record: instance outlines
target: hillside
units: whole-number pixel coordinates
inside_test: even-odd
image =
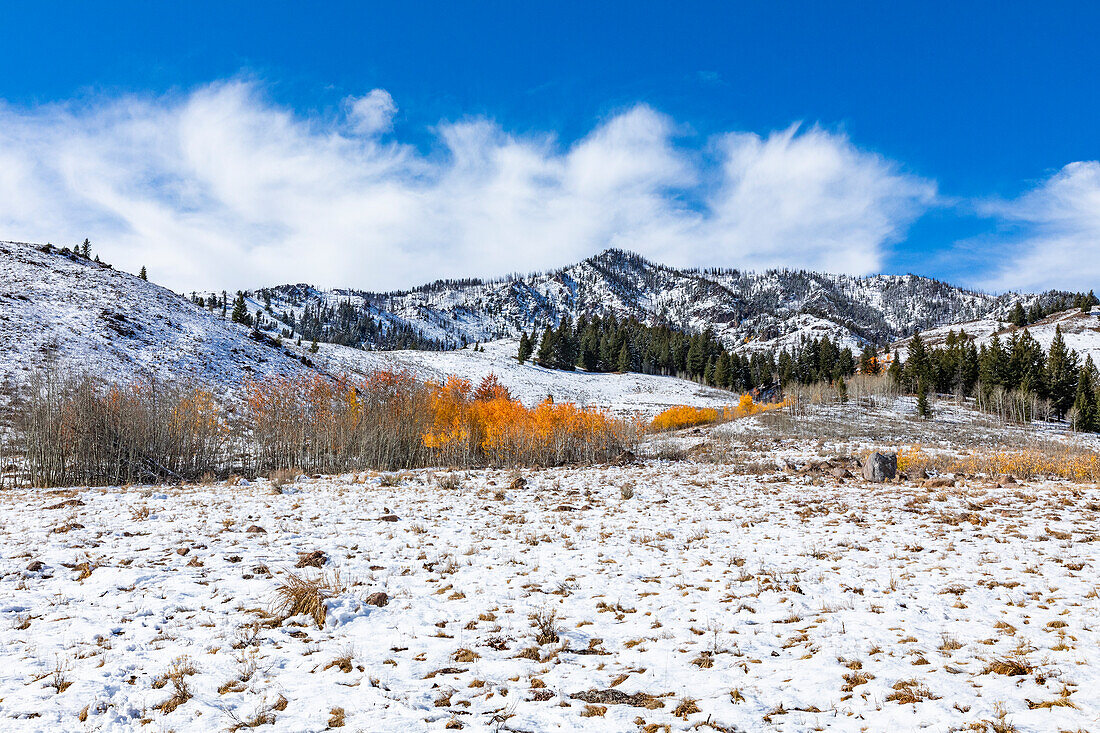
[[[1078,308],[1053,314],[1026,327],[1029,334],[1037,340],[1044,350],[1048,350],[1054,338],[1056,328],[1060,330],[1068,348],[1077,352],[1083,361],[1086,356],[1091,356],[1094,362],[1100,365],[1100,315],[1089,313],[1082,313]],[[996,333],[1004,344],[1018,328],[1007,322],[989,318],[985,318],[927,330],[921,333],[922,340],[929,346],[941,346],[950,331],[965,331],[967,335],[975,338],[976,345],[989,344]],[[894,344],[903,359],[907,357],[908,338]]]
[[[652,415],[671,405],[724,406],[736,401],[731,392],[712,388],[687,380],[672,377],[632,373],[614,374],[558,371],[537,366],[530,362],[520,365],[514,357],[518,343],[513,338],[486,343],[483,351],[475,352],[472,348],[441,352],[414,350],[371,352],[328,344],[320,345],[318,353],[312,357],[317,365],[332,373],[364,374],[381,369],[407,370],[422,379],[442,380],[453,374],[476,383],[492,373],[524,404],[533,406],[549,396],[556,402],[569,402],[608,409],[618,413]]]
[[[477,382],[492,372],[524,402],[532,405],[551,395],[558,401],[570,401],[632,413],[651,414],[670,404],[728,405],[731,395],[681,379],[634,374],[566,373],[515,363],[515,341],[488,345],[486,350],[371,352],[334,344],[321,344],[317,354],[288,340],[278,348],[269,334],[258,333],[222,318],[220,309],[212,312],[162,287],[75,254],[43,245],[0,242],[0,384],[4,402],[34,374],[51,367],[62,374],[89,373],[116,384],[151,378],[166,382],[195,381],[223,396],[231,393],[250,377],[290,376],[315,373],[363,375],[380,369],[407,370],[424,379],[442,379],[451,374]]]
[[[913,275],[861,277],[783,270],[752,273],[733,270],[682,270],[656,264],[631,253],[612,249],[561,270],[496,280],[439,281],[410,290],[385,293],[344,290],[323,291],[304,284],[279,286],[250,293],[249,311],[270,309],[267,323],[272,330],[285,329],[306,338],[372,348],[452,348],[457,345],[509,337],[583,314],[613,313],[618,317],[634,317],[646,323],[665,323],[690,332],[711,328],[729,349],[766,350],[791,346],[804,337],[828,336],[856,349],[867,343],[886,344],[920,330],[987,317],[1006,317],[1018,301],[1026,307],[1053,302],[1065,294],[1052,292],[1039,295],[1004,294],[996,296],[962,289],[933,279]]]
[[[239,386],[247,376],[295,375],[308,368],[295,356],[249,337],[249,332],[216,317],[169,290],[66,251],[11,242],[0,242],[0,384],[6,394],[49,365],[64,374],[90,372],[117,383],[149,378],[167,381],[194,379],[220,392]]]

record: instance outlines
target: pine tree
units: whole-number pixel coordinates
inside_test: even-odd
[[[309,349],[310,353],[316,354],[319,350],[319,346],[318,342],[316,338],[314,338]]]
[[[1100,430],[1100,422],[1098,416],[1097,396],[1095,386],[1096,370],[1090,355],[1088,356],[1084,365],[1081,369],[1072,410],[1072,421],[1073,429],[1080,432],[1090,432]]]
[[[85,259],[90,258],[90,241],[87,237],[81,245],[82,255]]]
[[[1056,325],[1056,332],[1047,355],[1046,366],[1046,379],[1047,389],[1052,408],[1056,417],[1063,418],[1074,404],[1078,379],[1078,359],[1076,354],[1067,348],[1059,327]]]
[[[575,370],[578,356],[577,355],[576,341],[573,330],[571,320],[567,315],[563,317],[554,335],[552,356],[554,368],[571,371]]]
[[[238,291],[231,316],[231,322],[240,323],[247,326],[252,326],[252,319],[248,312],[243,293]]]
[[[541,366],[549,368],[553,366],[552,362],[554,351],[554,334],[549,325],[546,326],[539,344],[536,361]]]
[[[595,326],[589,324],[586,328],[584,333],[581,337],[580,341],[578,361],[578,366],[588,371],[596,371],[599,367],[599,340]]]
[[[860,361],[860,369],[861,373],[874,375],[878,373],[878,368],[877,355],[874,346],[867,344],[864,348],[861,354]]]
[[[139,273],[138,277],[144,281],[148,281],[146,267],[142,266]]]
[[[887,372],[888,374],[895,385],[900,385],[902,381],[904,373],[904,366],[900,357],[899,351],[896,348],[892,360]]]
[[[1010,319],[1012,324],[1018,327],[1023,327],[1027,325],[1027,320],[1026,315],[1021,303],[1017,302],[1014,307]]]
[[[627,344],[624,342],[617,356],[616,370],[619,372],[627,372],[631,371],[631,356]]]
[[[700,336],[693,336],[690,340],[690,345],[687,352],[687,370],[689,378],[695,378],[702,375],[705,368],[706,360],[706,356]]]
[[[928,398],[926,382],[924,378],[918,380],[917,389],[917,411],[919,416],[923,419],[928,419],[932,417],[932,410]]]
[[[731,376],[731,363],[729,353],[723,350],[718,359],[714,375],[714,381],[716,386],[726,389],[730,388]]]
[[[533,348],[530,340],[525,331],[521,336],[518,349],[517,359],[521,364],[526,362],[531,356],[533,352]]]
[[[848,389],[846,380],[841,376],[836,381],[836,385],[838,397],[841,402],[847,402],[848,398]]]
[[[916,387],[922,379],[928,380],[931,376],[930,363],[927,350],[918,331],[910,340],[907,360],[904,367],[903,375],[910,389]]]

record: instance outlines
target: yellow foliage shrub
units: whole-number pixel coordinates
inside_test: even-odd
[[[898,470],[905,472],[931,469],[948,473],[985,474],[989,476],[1011,475],[1017,478],[1030,479],[1048,476],[1079,482],[1100,481],[1100,454],[1068,447],[1035,448],[989,452],[972,452],[963,456],[927,453],[918,445],[901,448],[898,454]]]
[[[681,405],[668,408],[656,416],[650,424],[650,431],[661,432],[734,420],[786,406],[786,401],[775,403],[756,403],[751,394],[740,395],[738,403],[735,407],[711,408],[703,408]]]

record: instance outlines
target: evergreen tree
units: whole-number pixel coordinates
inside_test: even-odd
[[[310,353],[316,354],[319,350],[319,346],[318,342],[316,338],[314,338],[309,349]]]
[[[531,356],[533,352],[533,348],[530,340],[525,331],[521,336],[518,349],[517,359],[521,364],[526,362]]]
[[[1012,324],[1018,327],[1023,327],[1027,325],[1027,320],[1026,315],[1021,303],[1017,302],[1014,307],[1010,319]]]
[[[867,344],[862,351],[860,358],[860,373],[869,374],[873,375],[878,373],[878,368],[877,353],[873,345]]]
[[[838,397],[841,402],[847,402],[848,398],[848,389],[846,380],[842,377],[839,377],[836,381],[836,385]]]
[[[886,374],[888,374],[895,385],[901,385],[904,375],[904,366],[899,352],[896,348],[892,360]]]
[[[715,385],[724,389],[729,389],[731,385],[731,361],[730,356],[727,352],[723,350],[719,357],[715,368],[714,379]]]
[[[541,366],[549,368],[553,366],[554,345],[554,333],[548,324],[544,330],[542,337],[539,344],[536,361]]]
[[[562,319],[554,335],[552,358],[554,368],[571,371],[575,369],[578,357],[575,337],[570,318],[566,315]]]
[[[239,290],[234,302],[234,306],[231,317],[231,322],[240,323],[247,326],[252,326],[252,318],[248,312],[243,293]]]
[[[921,380],[927,380],[932,376],[931,372],[929,356],[919,332],[916,332],[910,341],[907,358],[902,376],[911,389],[918,386]]]
[[[1056,417],[1063,418],[1072,407],[1076,396],[1076,385],[1078,381],[1078,356],[1067,348],[1059,326],[1056,326],[1055,335],[1048,352],[1046,363],[1046,379],[1047,389],[1052,408]]]
[[[90,241],[87,237],[81,245],[81,252],[83,257],[87,259],[90,258]]]
[[[616,370],[619,372],[627,372],[631,370],[631,357],[629,349],[626,343],[624,342],[618,354],[616,364]]]
[[[690,345],[687,352],[687,372],[689,377],[694,378],[702,375],[705,368],[706,357],[700,337],[694,335],[690,340]]]
[[[585,327],[584,332],[581,336],[579,347],[578,366],[588,371],[598,371],[600,359],[599,354],[599,339],[596,325],[590,323]]]
[[[932,417],[932,410],[929,401],[927,391],[926,382],[924,378],[920,378],[917,387],[917,411],[919,416],[923,419],[928,419]]]
[[[1089,355],[1081,369],[1072,410],[1072,424],[1074,429],[1080,432],[1090,432],[1100,429],[1098,422],[1098,411],[1095,378],[1096,380],[1096,369]]]
[[[148,281],[146,267],[142,266],[139,273],[138,277],[144,281]]]

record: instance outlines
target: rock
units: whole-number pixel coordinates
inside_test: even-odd
[[[1017,484],[1018,482],[1016,478],[1011,475],[1006,474],[998,477],[998,483],[1002,484],[1002,486],[1009,485]]]
[[[26,570],[30,572],[38,572],[42,571],[46,567],[45,563],[39,560],[34,560],[26,566]]]
[[[298,561],[295,567],[300,568],[310,567],[321,568],[327,561],[327,556],[325,552],[321,550],[316,550],[308,553],[299,553]]]
[[[392,514],[386,514],[380,517],[379,517],[378,521],[389,522],[395,522],[399,521],[399,516]]]
[[[527,486],[527,481],[524,477],[520,476],[512,481],[509,486],[510,489],[521,489]]]
[[[250,526],[246,529],[246,533],[255,534],[266,533],[266,531],[263,527],[254,524]]]
[[[874,452],[867,459],[864,463],[862,472],[865,480],[872,482],[880,483],[894,478],[897,473],[897,455]]]
[[[837,467],[832,470],[831,473],[832,476],[839,479],[851,477],[851,473],[845,468],[841,467]]]
[[[923,488],[946,488],[955,486],[956,483],[954,479],[945,477],[936,477],[924,481],[922,485]]]
[[[366,604],[378,607],[383,607],[387,605],[389,601],[388,593],[382,592],[376,592],[367,596],[364,600]]]

